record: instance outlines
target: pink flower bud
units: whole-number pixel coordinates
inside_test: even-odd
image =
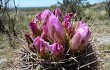
[[[66,20],[67,21],[71,21],[72,16],[73,18],[73,13],[69,13],[65,15],[64,18],[64,22]]]
[[[40,21],[42,20],[41,16],[42,12],[40,13],[39,13],[36,15],[36,19]]]
[[[33,43],[37,50],[40,55],[41,53],[41,55],[46,53],[50,50],[46,49],[49,48],[49,43],[45,41],[42,39],[41,38],[39,35],[34,41]]]
[[[52,13],[49,18],[47,26],[48,30],[48,36],[51,40],[52,38],[52,41],[60,43],[62,43],[64,40],[65,35],[63,27],[61,23],[58,19],[59,18],[54,15]]]
[[[46,37],[47,33],[48,33],[48,29],[46,25],[45,24],[42,28],[43,31],[41,35],[42,38]]]
[[[79,47],[81,42],[81,37],[80,33],[75,33],[73,37],[72,36],[71,44],[71,48],[72,52],[78,52],[79,51]]]
[[[55,43],[51,45],[51,54],[55,56],[60,56],[64,53],[64,49],[63,46],[57,43]]]
[[[32,32],[34,37],[38,37],[36,36],[40,35],[40,29],[38,29],[38,28],[35,21],[34,20],[30,22],[29,26]]]
[[[33,41],[30,34],[28,33],[26,33],[25,36],[25,38],[28,44],[34,43],[33,42]]]
[[[56,8],[53,12],[54,15],[58,17],[62,17],[61,10],[58,8]]]
[[[82,22],[78,23],[76,27],[74,36],[73,37],[71,42],[72,46],[72,50],[77,51],[80,51],[86,48],[84,47],[86,46],[91,35],[91,33],[87,25],[88,24],[86,24]],[[76,49],[77,49],[78,50],[76,50]]]
[[[75,27],[77,27],[75,30],[75,32],[79,32],[81,34],[81,38],[85,43],[86,46],[86,43],[89,39],[91,37],[91,33],[89,29],[87,24],[82,22],[78,23],[79,24]]]
[[[67,32],[69,36],[73,36],[74,31],[73,26],[71,22],[71,20],[73,16],[73,14],[72,13],[68,13],[68,14],[64,16],[64,25]]]
[[[41,21],[42,26],[46,24],[47,24],[48,19],[51,14],[51,11],[47,9],[42,12],[36,15],[36,18],[40,21]]]

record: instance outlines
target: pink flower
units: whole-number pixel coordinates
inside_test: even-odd
[[[64,49],[63,46],[57,43],[55,43],[51,45],[51,54],[55,56],[60,56],[64,53]]]
[[[31,34],[30,33],[26,33],[25,36],[25,38],[28,44],[34,43],[33,42],[33,41],[31,37]]]
[[[34,37],[38,37],[36,36],[40,35],[40,29],[38,29],[38,28],[35,21],[33,20],[32,20],[29,25],[30,28],[32,32]]]
[[[50,50],[46,49],[49,48],[49,43],[45,41],[42,39],[41,38],[39,35],[34,41],[33,43],[37,50],[39,54],[44,54],[48,52]]]
[[[25,38],[28,44],[28,48],[33,52],[36,53],[36,49],[33,45],[33,41],[31,37],[31,34],[27,33],[25,34]]]
[[[79,51],[79,47],[81,43],[81,37],[80,33],[75,33],[73,37],[72,36],[71,44],[71,48],[72,52],[78,52]]]
[[[78,23],[78,24],[75,29],[75,32],[79,32],[81,34],[82,38],[82,40],[86,41],[84,42],[88,41],[91,36],[91,33],[89,29],[87,24],[82,22]]]
[[[42,20],[41,16],[42,12],[38,13],[36,16],[37,20],[41,21]]]
[[[58,8],[56,8],[53,12],[54,15],[61,18],[62,17],[61,10]]]
[[[36,18],[40,21],[41,21],[42,26],[43,25],[47,24],[48,19],[51,14],[51,11],[47,9],[42,12],[36,15]]]
[[[64,40],[65,35],[63,27],[61,23],[58,19],[58,17],[54,16],[56,15],[51,14],[48,21],[47,26],[48,30],[48,34],[47,34],[50,39],[55,42],[62,43]]]
[[[69,36],[72,36],[74,32],[73,26],[71,22],[71,20],[73,16],[73,14],[72,13],[68,13],[68,14],[64,16],[64,25],[67,32]]]
[[[70,23],[72,16],[73,18],[73,13],[69,13],[64,16],[64,21],[69,21]]]
[[[48,32],[48,29],[46,25],[45,24],[42,28],[43,31],[41,35],[42,38],[45,38]]]
[[[82,22],[81,22],[77,24],[75,31],[75,33],[71,41],[72,48],[73,52],[76,51],[80,51],[84,49],[87,44],[89,39],[91,35],[91,33],[87,25],[88,24],[86,24]]]

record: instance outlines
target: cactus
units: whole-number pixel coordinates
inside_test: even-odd
[[[67,13],[64,17],[62,14],[60,10],[61,9],[56,8],[53,12],[53,13],[49,10],[47,9],[43,11],[36,15],[36,18],[29,23],[29,25],[31,32],[25,35],[26,40],[28,44],[28,48],[30,49],[30,52],[28,52],[24,50],[23,52],[28,54],[23,54],[22,57],[23,59],[21,60],[27,63],[23,63],[23,64],[22,68],[26,68],[32,70],[30,69],[45,70],[82,70],[97,70],[97,59],[96,54],[92,46],[92,45],[89,40],[91,36],[91,32],[89,29],[88,25],[82,21],[80,21],[74,24],[73,23],[71,20],[74,19],[74,14],[70,13]]]

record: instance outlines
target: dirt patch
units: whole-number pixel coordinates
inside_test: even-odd
[[[99,45],[102,44],[107,45],[105,44],[110,44],[110,34],[101,34],[103,35],[98,34],[100,35],[96,37],[96,41],[97,41]]]

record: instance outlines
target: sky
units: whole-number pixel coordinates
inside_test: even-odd
[[[58,1],[62,2],[62,0],[19,0],[15,0],[16,5],[18,5],[18,7],[41,7],[50,6],[56,4],[57,2]],[[99,2],[103,2],[103,0],[86,0],[89,1],[90,4],[98,3]],[[11,3],[12,5],[12,2]]]

